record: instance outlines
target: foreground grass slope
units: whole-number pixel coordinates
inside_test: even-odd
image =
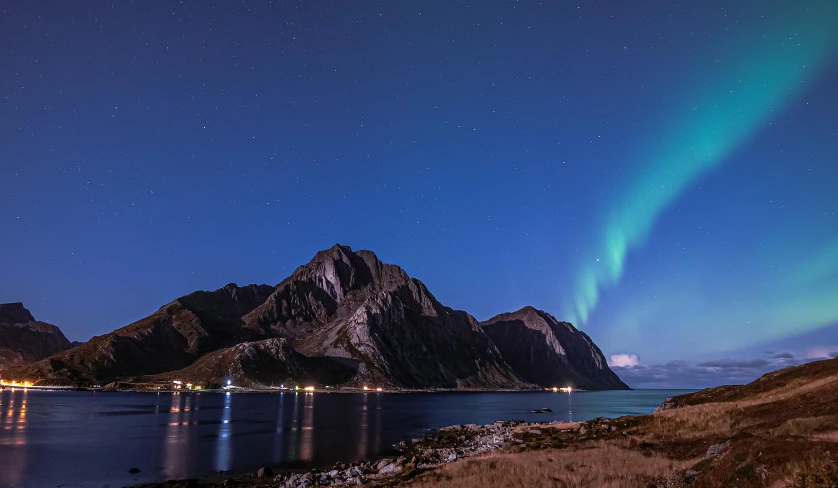
[[[623,487],[766,487],[833,488],[838,486],[838,358],[772,372],[747,385],[715,388],[673,398],[653,415],[587,422],[582,425],[540,429],[538,435],[522,431],[524,444],[489,456],[452,464],[419,475],[411,483],[417,486],[485,487],[490,486]]]

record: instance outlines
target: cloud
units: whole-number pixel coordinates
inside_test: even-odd
[[[620,368],[635,367],[639,365],[638,356],[631,354],[616,354],[611,356],[610,360],[608,362],[609,366],[614,367]]]
[[[809,359],[826,359],[836,357],[836,353],[838,353],[838,346],[817,346],[808,349],[803,353],[804,358]]]
[[[660,364],[640,365],[635,355],[621,354],[613,355],[608,364],[619,369],[615,371],[622,380],[632,388],[643,389],[700,389],[723,385],[746,384],[769,372],[817,360],[822,360],[831,357],[838,357],[838,346],[817,346],[801,351],[797,350],[779,353],[766,351],[763,357],[735,359],[726,358],[701,362],[675,361]],[[629,361],[634,361],[634,364],[625,364]]]
[[[744,360],[738,360],[723,359],[719,360],[704,362],[697,365],[698,367],[728,369],[756,369],[764,367],[770,364],[770,362],[764,359]]]

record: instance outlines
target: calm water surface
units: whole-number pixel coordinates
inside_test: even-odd
[[[220,471],[238,472],[258,469],[261,465],[294,466],[322,465],[344,460],[358,460],[392,453],[392,444],[424,434],[429,429],[464,423],[486,424],[503,419],[521,419],[529,421],[579,421],[601,416],[611,417],[649,413],[667,397],[684,392],[672,390],[651,390],[563,393],[416,393],[406,394],[274,393],[258,394],[188,393],[130,393],[21,391],[0,391],[0,487],[56,486],[75,487],[115,487],[160,480],[201,476]],[[531,409],[550,407],[553,413],[531,414]],[[127,472],[134,466],[142,471],[135,476]]]

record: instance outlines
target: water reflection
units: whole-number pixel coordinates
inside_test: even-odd
[[[187,477],[192,473],[196,458],[192,455],[197,443],[194,426],[198,422],[194,420],[198,407],[199,397],[186,394],[172,393],[166,428],[163,457],[164,461],[163,471],[168,479],[175,479]]]
[[[231,403],[232,393],[227,392],[224,397],[224,405],[222,413],[222,417],[218,433],[218,439],[216,444],[215,471],[229,471],[231,464],[231,447],[230,443],[232,430],[231,425],[231,413],[232,415]]]
[[[0,434],[0,445],[11,447],[2,458],[2,469],[0,469],[0,486],[20,486],[22,481],[27,459],[27,433],[26,429],[27,423],[27,410],[28,390],[11,389],[11,391],[3,390],[0,394],[0,422],[3,430]]]
[[[278,413],[276,423],[276,429],[274,439],[274,453],[273,462],[278,464],[283,460],[284,446],[284,435],[283,437],[284,429],[284,405],[286,397],[285,393],[281,392],[279,395],[279,400]]]
[[[369,400],[368,397],[369,394],[365,392],[363,395],[359,426],[360,424],[360,429],[358,445],[358,449],[356,455],[357,458],[362,459],[366,458],[369,452],[368,439],[369,406],[368,405]]]
[[[568,392],[567,397],[568,407],[568,420],[569,422],[573,422],[573,411],[572,398],[572,394]]]
[[[314,450],[314,393],[304,393],[305,400],[300,450],[300,459],[304,461],[311,461],[313,456]]]
[[[292,418],[289,438],[288,439],[288,460],[295,461],[297,460],[298,452],[298,447],[299,429],[301,413],[299,406],[300,406],[300,393],[294,393],[294,402],[292,408]]]

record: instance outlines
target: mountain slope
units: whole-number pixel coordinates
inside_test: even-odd
[[[30,312],[20,303],[0,304],[0,370],[35,362],[58,352],[70,349],[71,345],[59,328],[47,323],[36,321]]]
[[[355,373],[352,369],[336,361],[326,358],[310,358],[296,352],[285,339],[273,338],[260,341],[243,343],[206,354],[184,369],[155,376],[154,380],[183,380],[202,385],[222,385],[229,379],[238,387],[267,387],[288,382],[290,387],[292,383],[334,384],[343,383]]]
[[[95,337],[77,347],[57,354],[29,366],[9,371],[11,375],[51,384],[83,385],[93,383],[106,383],[119,378],[158,373],[180,369],[190,364],[200,355],[247,340],[261,338],[257,332],[243,327],[239,317],[263,302],[273,289],[265,285],[251,285],[242,287],[230,284],[213,292],[200,291],[180,298],[164,306],[152,315],[105,335]]]
[[[521,377],[542,387],[569,386],[591,390],[628,388],[608,366],[604,355],[588,336],[569,323],[557,321],[553,316],[532,307],[526,307],[516,312],[501,314],[480,324],[483,329],[496,343],[503,357]]]

